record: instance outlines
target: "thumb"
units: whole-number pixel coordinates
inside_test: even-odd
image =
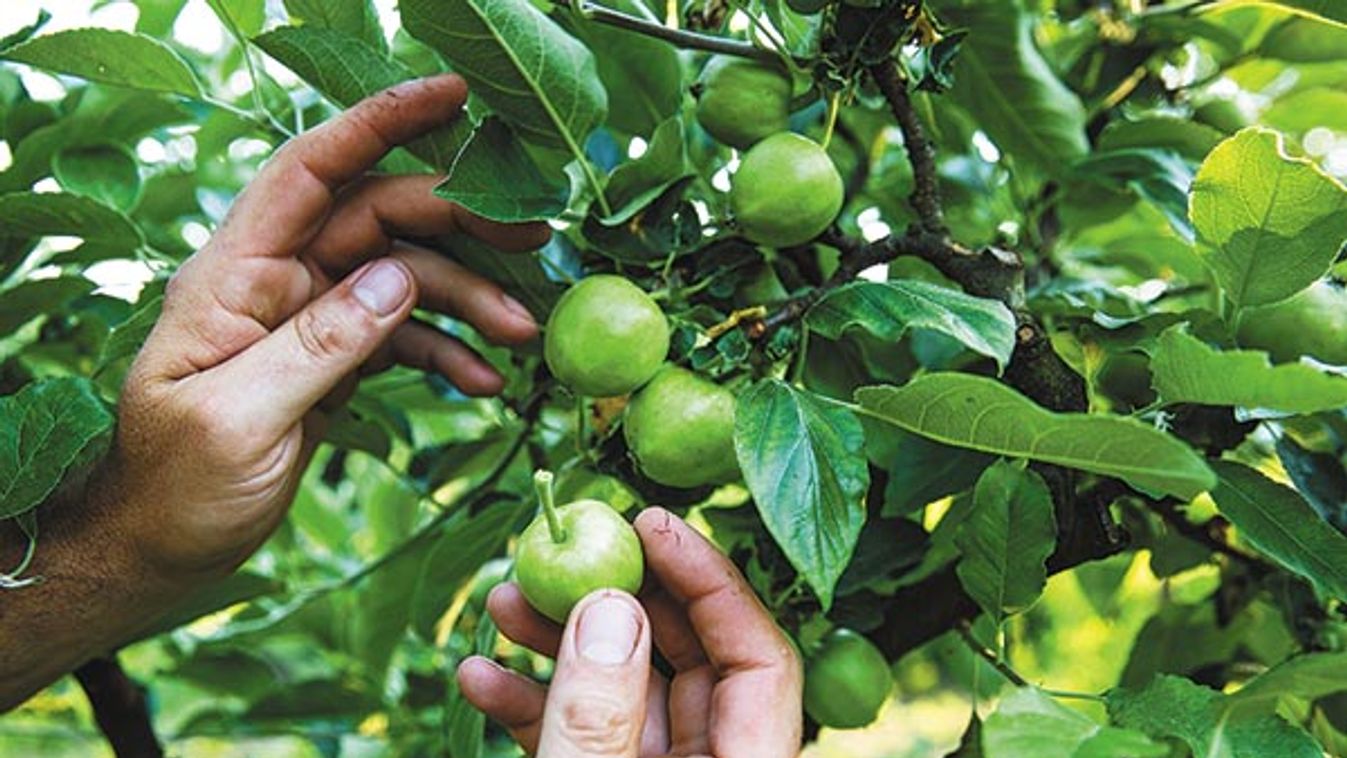
[[[570,614],[557,658],[557,663],[546,704],[538,758],[637,758],[646,713],[651,647],[650,626],[644,610],[632,596],[616,590],[599,590],[585,597]]]
[[[267,336],[210,373],[215,390],[229,397],[233,412],[252,420],[254,433],[270,438],[283,436],[348,375],[355,371],[408,317],[416,301],[416,287],[411,273],[401,262],[385,256],[362,267],[320,297],[311,302]]]

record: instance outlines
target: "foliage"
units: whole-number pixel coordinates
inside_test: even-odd
[[[182,748],[221,735],[307,755],[511,755],[509,741],[456,693],[454,663],[479,649],[539,677],[550,664],[499,640],[481,605],[480,585],[534,514],[529,476],[536,466],[557,470],[559,499],[600,498],[622,509],[656,503],[683,511],[727,550],[807,656],[837,626],[866,634],[895,667],[898,700],[919,709],[957,692],[951,731],[911,756],[1291,756],[1347,753],[1347,616],[1347,368],[1305,358],[1289,332],[1273,357],[1239,338],[1266,307],[1347,274],[1347,131],[1342,124],[1347,16],[1333,0],[1092,3],[1079,0],[880,0],[814,4],[759,0],[624,1],[402,0],[396,13],[367,0],[210,0],[211,15],[181,0],[120,0],[137,11],[135,28],[45,29],[46,15],[0,44],[0,509],[41,549],[45,502],[82,486],[106,446],[126,366],[158,315],[163,287],[275,146],[372,92],[410,77],[452,69],[471,83],[466,117],[389,156],[381,169],[445,173],[437,194],[499,221],[550,219],[558,234],[541,252],[507,258],[466,239],[424,241],[501,284],[544,321],[564,289],[587,274],[616,273],[649,292],[671,322],[671,360],[736,393],[734,444],[743,482],[678,490],[647,480],[633,464],[621,429],[625,399],[575,398],[549,375],[538,346],[507,353],[455,321],[440,324],[474,345],[509,378],[503,398],[471,401],[440,380],[400,369],[364,381],[305,477],[290,518],[240,575],[197,595],[122,657],[150,681],[156,726]],[[712,53],[766,61],[793,76],[790,128],[823,145],[846,185],[836,223],[808,243],[771,249],[746,241],[727,194],[739,155],[698,124],[695,82]],[[22,729],[88,723],[59,685],[8,719],[20,751],[57,753],[62,743]],[[174,35],[175,22],[218,28],[227,43],[207,52]],[[22,567],[1,567],[4,587],[31,579]],[[817,755],[834,755],[842,737],[824,732]]]

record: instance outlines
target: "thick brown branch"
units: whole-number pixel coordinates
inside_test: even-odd
[[[89,699],[96,721],[118,758],[161,758],[164,752],[153,730],[146,697],[141,687],[127,676],[116,659],[111,657],[92,659],[73,673]]]
[[[887,101],[904,137],[904,143],[914,172],[915,187],[909,201],[917,214],[922,230],[934,234],[944,234],[946,230],[940,196],[935,153],[907,90],[907,80],[895,60],[891,58],[870,68],[870,73]]]

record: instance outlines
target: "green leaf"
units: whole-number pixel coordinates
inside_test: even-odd
[[[100,28],[84,28],[58,32],[41,36],[0,52],[0,58],[102,83],[199,98],[201,91],[196,77],[189,65],[166,44],[146,35]]]
[[[593,54],[526,0],[402,0],[400,7],[405,30],[438,51],[467,80],[474,93],[521,136],[542,145],[566,148],[575,158],[584,159],[582,147],[589,133],[605,120],[607,106],[606,95],[598,79]]]
[[[880,386],[857,389],[856,399],[865,411],[876,418],[943,443],[994,454],[1040,461],[1119,478],[1144,491],[1165,493],[1188,499],[1215,486],[1215,476],[1202,458],[1180,440],[1128,417],[1049,412],[1014,390],[990,378],[950,372],[935,372],[918,378],[903,387]]]
[[[140,247],[144,241],[138,228],[123,213],[89,198],[76,195],[56,193],[16,192],[0,195],[0,228],[8,235],[33,237],[54,236],[81,237],[87,245],[114,252],[131,253]]]
[[[1213,8],[1221,8],[1248,5],[1265,5],[1278,6],[1309,17],[1347,27],[1347,7],[1338,0],[1219,0],[1213,4]]]
[[[1103,726],[1081,713],[1061,705],[1037,688],[1025,687],[1016,690],[1001,700],[996,709],[986,720],[982,728],[982,755],[986,758],[1026,758],[1030,756],[1056,756],[1064,758],[1149,758],[1169,755],[1167,748],[1150,740],[1138,732]]]
[[[972,296],[956,290],[922,281],[910,279],[886,282],[856,282],[833,291],[810,309],[806,319],[807,327],[831,339],[837,340],[850,328],[861,328],[883,341],[896,343],[910,327],[928,329],[953,337],[975,352],[993,358],[1002,369],[1009,361],[1015,346],[1015,317],[1002,302]]]
[[[1304,90],[1292,93],[1279,99],[1263,113],[1259,122],[1292,135],[1302,136],[1315,128],[1331,126],[1338,123],[1347,106],[1347,92],[1336,89],[1324,87]],[[1347,38],[1347,30],[1343,30],[1343,36]]]
[[[504,222],[522,222],[553,219],[564,211],[570,196],[570,187],[563,177],[545,175],[530,157],[509,127],[499,118],[490,116],[482,121],[454,160],[447,178],[435,188],[435,194],[489,219]]]
[[[889,475],[885,493],[884,516],[900,516],[913,513],[932,502],[971,488],[993,459],[980,453],[963,448],[946,446],[888,424],[866,423],[867,451],[872,461]]]
[[[1337,63],[1347,56],[1347,25],[1324,24],[1303,15],[1288,19],[1271,30],[1264,39],[1258,50],[1260,56],[1295,63]]]
[[[1253,679],[1231,696],[1231,707],[1269,713],[1273,712],[1282,696],[1290,696],[1312,701],[1338,692],[1347,691],[1347,652],[1317,652],[1300,655],[1283,662]]]
[[[1098,149],[1108,151],[1135,148],[1150,148],[1173,151],[1194,162],[1201,162],[1225,137],[1224,133],[1210,126],[1195,121],[1166,116],[1150,116],[1136,121],[1114,120],[1100,133]]]
[[[1056,545],[1056,526],[1052,498],[1047,486],[1038,474],[1003,460],[995,463],[984,472],[975,486],[973,511],[959,527],[955,541],[962,555],[955,570],[965,590],[998,625],[1004,617],[1027,610],[1042,593],[1047,577],[1045,562]]]
[[[852,412],[777,380],[768,380],[756,385],[739,396],[735,416],[735,445],[738,460],[765,526],[794,566],[816,592],[825,609],[831,605],[834,587],[850,560],[866,516],[864,497],[869,485],[869,473],[863,453],[864,431]]]
[[[54,174],[64,189],[75,194],[89,197],[111,207],[125,212],[133,209],[139,196],[141,184],[138,163],[129,149],[118,144],[67,149],[58,153],[53,164]]]
[[[1305,731],[1286,722],[1274,715],[1241,717],[1231,712],[1229,696],[1177,676],[1158,676],[1142,690],[1117,689],[1107,695],[1108,712],[1113,721],[1121,726],[1139,730],[1158,738],[1173,738],[1181,740],[1192,750],[1193,755],[1207,758],[1322,758],[1323,751]]]
[[[39,505],[52,494],[67,476],[83,466],[91,464],[108,440],[114,421],[113,415],[103,404],[88,381],[80,378],[60,378],[30,384],[14,395],[0,398],[0,520],[20,515]]]
[[[414,78],[415,74],[397,61],[391,60],[363,41],[336,30],[318,26],[282,26],[256,37],[253,42],[268,54],[288,67],[301,78],[338,105],[348,107],[384,89]],[[472,133],[472,124],[465,114],[448,126],[440,127],[409,145],[409,151],[438,170],[447,169]]]
[[[1288,155],[1282,135],[1259,127],[1241,131],[1214,149],[1195,176],[1189,212],[1199,240],[1198,250],[1214,273],[1218,283],[1237,306],[1259,305],[1286,299],[1325,275],[1347,237],[1347,188],[1310,161]]]
[[[682,64],[676,49],[668,43],[629,31],[586,20],[573,13],[569,18],[578,19],[577,36],[585,42],[591,50],[600,51],[596,61],[599,76],[607,92],[609,105],[608,124],[628,134],[649,135],[662,123],[677,113],[683,102]],[[641,0],[609,0],[606,5],[621,12],[659,22]]]
[[[1347,599],[1347,537],[1326,523],[1298,493],[1246,466],[1227,461],[1213,463],[1220,480],[1211,495],[1222,515],[1239,529],[1240,535],[1260,551],[1290,571],[1309,580],[1324,592],[1339,599]]]
[[[436,624],[449,606],[454,596],[486,561],[503,552],[509,538],[525,512],[532,512],[532,503],[517,501],[513,502],[497,502],[475,516],[456,518],[449,523],[427,555],[415,584],[412,612],[412,627],[424,640],[436,640]]]
[[[971,2],[967,0],[944,0],[935,5],[943,22],[970,30],[954,66],[955,84],[948,95],[970,112],[976,122],[998,146],[1014,159],[1050,176],[1060,174],[1090,149],[1085,134],[1086,110],[1078,97],[1059,80],[1034,44],[1033,19],[1018,0],[999,2]]]
[[[611,174],[605,191],[614,213],[599,220],[605,226],[617,226],[628,222],[657,199],[667,190],[682,179],[694,174],[687,160],[685,136],[681,119],[672,118],[660,124],[654,132],[647,150],[640,158],[622,163]]]
[[[138,304],[131,316],[114,326],[103,343],[96,365],[95,374],[99,374],[114,363],[132,357],[138,352],[161,315],[163,303],[163,296],[158,296]]]
[[[1186,241],[1194,239],[1194,231],[1188,218],[1188,195],[1193,179],[1192,169],[1178,154],[1168,150],[1145,148],[1125,148],[1111,151],[1098,151],[1077,162],[1072,170],[1081,178],[1115,189],[1127,189],[1151,203],[1163,213],[1173,227]]]
[[[72,302],[93,292],[95,285],[87,279],[72,276],[52,279],[39,279],[26,281],[0,293],[0,335],[8,335],[30,321],[40,317],[58,315]]]
[[[330,29],[358,40],[383,55],[388,54],[388,44],[376,10],[371,0],[285,0],[284,5],[292,17],[308,25]]]
[[[261,29],[266,19],[265,0],[206,0],[207,4],[211,8],[222,23],[241,44],[250,36],[257,34]]]
[[[1218,351],[1177,326],[1164,331],[1157,339],[1151,362],[1154,387],[1165,402],[1232,406],[1305,414],[1347,407],[1347,378],[1323,372],[1308,365],[1296,363],[1272,365],[1266,352],[1245,350]]]

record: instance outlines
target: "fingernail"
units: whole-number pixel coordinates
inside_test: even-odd
[[[380,260],[368,267],[357,279],[353,286],[353,294],[360,302],[377,315],[386,316],[396,311],[407,298],[410,290],[410,282],[407,275],[401,266],[389,260]]]
[[[518,301],[507,294],[501,293],[501,300],[505,308],[520,319],[530,324],[534,324],[535,320],[533,316],[527,308]]]
[[[640,634],[641,621],[630,601],[617,596],[605,596],[593,602],[583,610],[576,632],[576,645],[582,657],[588,661],[604,665],[614,665],[624,663],[632,657]]]

